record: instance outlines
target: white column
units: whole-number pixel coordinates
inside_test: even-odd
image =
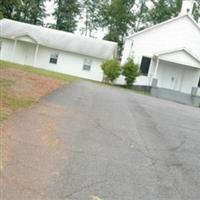
[[[15,52],[17,44],[17,40],[15,39],[12,51],[11,57],[11,61],[14,61],[15,57]]]
[[[36,66],[37,57],[38,57],[39,44],[37,44],[36,47],[34,57],[34,61],[33,66]]]
[[[154,74],[153,78],[155,78],[156,80],[157,76],[158,69],[159,63],[159,58],[157,57],[156,65]]]

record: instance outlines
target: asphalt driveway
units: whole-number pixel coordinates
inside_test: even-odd
[[[0,170],[1,174],[0,179],[1,200],[87,200],[91,199],[116,200],[200,200],[200,109],[137,94],[128,90],[106,86],[85,81],[81,81],[70,85],[66,85],[44,99],[38,105],[12,116],[2,129],[3,157]]]

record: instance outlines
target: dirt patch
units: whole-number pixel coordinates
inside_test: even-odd
[[[60,119],[64,118],[69,111],[64,107],[43,101],[43,102],[29,109],[19,112],[12,116],[6,121],[0,125],[2,129],[0,136],[0,144],[2,148],[0,152],[0,195],[3,199],[38,200],[43,200],[58,199],[54,197],[54,185],[59,178],[62,167],[63,162],[68,159],[71,155],[67,150],[67,147],[69,147],[68,140],[62,137],[62,131],[60,131]]]
[[[15,111],[22,108],[27,107],[38,101],[40,98],[50,93],[56,89],[64,83],[64,81],[58,80],[53,79],[34,74],[33,73],[15,69],[9,68],[8,69],[4,68],[0,70],[0,121],[2,121],[7,117],[13,113]]]

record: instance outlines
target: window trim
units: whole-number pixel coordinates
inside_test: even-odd
[[[52,53],[50,54],[49,63],[52,64],[56,64],[54,65],[58,64],[59,53]]]
[[[152,61],[152,58],[149,56],[143,55],[141,58],[140,67],[140,71],[142,76],[148,76],[150,69]],[[147,58],[150,59],[148,70],[148,72],[146,74],[141,71],[142,64],[143,58]]]
[[[85,58],[83,63],[82,70],[85,71],[90,72],[91,70],[93,60],[90,58]]]

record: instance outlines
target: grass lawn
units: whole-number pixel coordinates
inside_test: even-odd
[[[67,75],[60,73],[50,71],[43,69],[33,67],[29,66],[21,65],[13,63],[2,61],[0,61],[0,69],[7,68],[11,68],[19,70],[21,70],[32,73],[43,76],[59,80],[67,81],[68,82],[72,82],[78,79],[78,78],[73,76]]]
[[[46,95],[56,89],[60,86],[65,83],[71,83],[79,78],[59,73],[49,71],[42,69],[7,62],[3,61],[0,61],[0,122],[4,121],[10,115],[17,110],[29,107],[33,105],[39,101],[41,97]]]

